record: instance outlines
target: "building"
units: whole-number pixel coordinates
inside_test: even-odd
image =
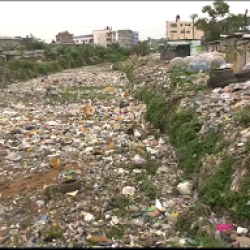
[[[212,52],[216,51],[219,52],[220,50],[220,40],[213,40],[215,41],[207,42],[205,46],[202,47],[204,47],[204,51],[205,50],[208,52]]]
[[[21,46],[22,44],[22,40],[21,38],[17,38],[6,36],[0,36],[0,50],[15,50],[16,48]]]
[[[112,27],[108,27],[108,26],[101,30],[94,30],[93,33],[93,40],[95,45],[99,45],[105,47],[109,47],[111,44],[116,42],[116,32],[112,30]]]
[[[211,51],[216,50],[220,52],[225,53],[225,61],[231,64],[233,64],[233,69],[236,71],[242,70],[245,65],[250,62],[250,31],[248,30],[241,30],[239,31],[229,35],[221,35],[221,39],[209,42],[204,46],[207,51]]]
[[[169,40],[182,40],[193,39],[197,39],[201,40],[204,35],[204,32],[200,30],[198,30],[195,26],[194,29],[194,35],[193,32],[193,22],[191,21],[181,21],[179,14],[178,16],[177,14],[176,21],[167,21],[166,24],[166,38]]]
[[[135,31],[133,31],[133,44],[136,45],[139,41],[139,32]]]
[[[68,32],[69,31],[65,31],[63,32],[59,32],[56,36],[56,42],[59,43],[73,43],[73,35]]]
[[[133,47],[134,43],[134,34],[132,30],[117,30],[116,33],[116,40],[118,44],[122,47],[127,49],[131,49]]]
[[[149,46],[151,50],[159,50],[159,47],[163,46],[166,42],[167,41],[163,38],[157,39],[155,39],[148,37],[147,41]]]
[[[93,34],[89,34],[91,35],[84,35],[74,36],[73,39],[74,43],[79,44],[92,44],[94,43]]]

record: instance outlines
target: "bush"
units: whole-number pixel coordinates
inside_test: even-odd
[[[112,44],[109,48],[105,48],[100,46],[96,46],[96,47],[88,45],[74,46],[63,46],[57,49],[57,52],[53,51],[51,46],[46,46],[45,51],[45,60],[39,63],[31,60],[13,60],[9,61],[6,65],[6,69],[10,72],[8,79],[12,78],[12,80],[19,79],[23,80],[27,80],[33,77],[40,75],[46,75],[50,73],[54,73],[59,71],[63,69],[74,68],[90,65],[93,65],[105,62],[110,62],[115,63],[119,61],[125,60],[130,55],[129,51],[121,47],[117,44]],[[130,69],[126,69],[127,73],[130,78],[132,77],[132,73]]]

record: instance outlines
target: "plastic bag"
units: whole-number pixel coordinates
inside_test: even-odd
[[[177,188],[178,192],[182,195],[191,195],[192,193],[193,186],[191,182],[187,181],[183,182],[182,182],[178,184]]]
[[[170,71],[174,68],[172,67],[178,67],[185,66],[186,64],[186,63],[183,58],[179,57],[174,57],[176,58],[173,58],[170,62],[168,66],[168,71]]]
[[[204,72],[208,71],[209,68],[206,62],[204,61],[191,61],[188,65],[187,70],[192,72],[197,73],[201,71]]]

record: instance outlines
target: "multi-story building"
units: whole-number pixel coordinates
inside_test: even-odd
[[[116,33],[116,40],[119,45],[120,43],[120,46],[127,49],[131,49],[133,47],[134,43],[134,38],[133,31],[131,30],[117,30]]]
[[[177,15],[175,23],[174,21],[167,21],[166,24],[166,38],[169,40],[184,40],[193,39],[191,40],[197,39],[201,40],[204,34],[204,32],[200,30],[198,30],[195,26],[193,30],[193,22],[191,21],[181,21],[179,15]]]
[[[133,31],[133,41],[134,45],[138,43],[139,41],[139,32],[135,31]]]
[[[108,26],[101,30],[97,30],[93,31],[93,40],[95,45],[99,45],[105,47],[109,47],[111,44],[116,42],[116,32],[112,30],[112,27],[108,27]]]
[[[56,42],[59,43],[73,43],[73,34],[71,34],[67,31],[63,31],[65,32],[59,32],[56,36]]]
[[[79,44],[92,44],[94,43],[93,34],[89,34],[91,35],[84,35],[74,36],[73,39],[74,43]]]

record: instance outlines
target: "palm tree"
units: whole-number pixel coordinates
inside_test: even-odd
[[[198,16],[198,14],[194,13],[190,15],[191,20],[192,18],[193,28],[193,40],[194,38],[194,28],[195,20]]]

